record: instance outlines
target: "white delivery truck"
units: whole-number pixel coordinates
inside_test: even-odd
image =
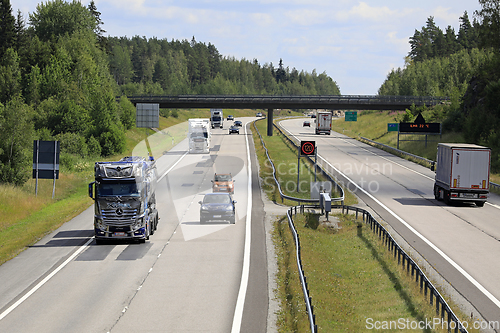
[[[189,141],[189,153],[209,153],[211,133],[210,132],[210,121],[207,119],[196,118],[188,120],[189,126],[189,131],[188,135]]]
[[[486,201],[489,191],[489,184],[490,162],[491,151],[489,148],[473,144],[449,143],[439,143],[437,149],[436,168],[436,172],[434,188],[434,195],[437,200],[443,200],[448,204],[453,201],[460,202],[474,202],[477,206],[482,207]]]
[[[211,126],[212,128],[219,127],[222,129],[223,127],[223,110],[221,109],[211,109]]]
[[[332,118],[332,113],[328,111],[319,111],[317,112],[316,121],[316,126],[315,133],[318,135],[323,133],[329,135],[330,135],[331,130]]]

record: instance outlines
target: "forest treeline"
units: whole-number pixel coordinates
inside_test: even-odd
[[[276,69],[272,63],[262,65],[255,59],[251,61],[221,56],[214,45],[192,40],[172,40],[138,37],[105,37],[104,23],[93,0],[87,7],[77,0],[70,2],[59,0],[41,2],[25,22],[23,13],[12,14],[10,0],[0,0],[0,183],[24,184],[31,175],[33,140],[59,140],[61,144],[61,164],[70,169],[78,158],[106,156],[124,152],[125,146],[125,132],[135,126],[135,108],[125,96],[136,95],[223,94],[274,94],[329,95],[340,94],[337,83],[325,74],[309,73],[286,67],[281,59]]]
[[[500,170],[500,8],[497,0],[478,0],[482,8],[474,13],[474,21],[470,22],[467,12],[459,18],[461,27],[456,35],[450,26],[444,31],[435,25],[433,17],[429,17],[425,25],[412,36],[409,41],[411,49],[405,60],[404,68],[393,69],[379,89],[378,94],[384,95],[441,96],[448,96],[451,100],[450,104],[436,108],[433,113],[434,119],[426,120],[442,122],[444,131],[462,132],[467,142],[488,146],[492,149],[492,169],[497,172]],[[413,109],[414,116],[422,110]]]
[[[225,94],[322,95],[340,95],[339,87],[325,72],[318,75],[314,69],[312,73],[306,72],[284,66],[281,58],[276,69],[272,63],[261,65],[256,58],[252,61],[244,59],[238,60],[233,57],[223,57],[214,45],[197,42],[194,37],[190,40],[170,40],[135,36],[131,38],[123,37],[112,37],[107,39],[109,50],[109,61],[111,73],[119,86],[120,93],[128,96],[145,94],[152,95],[205,94]]]

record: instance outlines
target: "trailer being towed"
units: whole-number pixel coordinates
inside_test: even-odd
[[[434,189],[434,195],[437,200],[442,200],[449,205],[452,202],[474,202],[477,206],[482,207],[487,200],[489,189],[490,159],[491,153],[490,148],[472,144],[452,143],[439,143],[437,153],[437,162]]]

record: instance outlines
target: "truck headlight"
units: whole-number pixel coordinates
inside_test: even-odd
[[[138,229],[142,227],[144,222],[144,218],[138,218],[135,223],[134,225],[134,229]]]
[[[95,224],[94,222],[95,228],[103,230],[106,228],[102,220],[97,218],[95,218]]]

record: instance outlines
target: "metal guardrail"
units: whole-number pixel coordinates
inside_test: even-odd
[[[360,139],[369,143],[376,146],[382,147],[386,149],[394,152],[401,155],[407,156],[435,167],[436,162],[404,151],[395,148],[360,136]],[[500,185],[490,181],[489,183],[492,188],[493,186],[496,190],[500,190]]]
[[[420,284],[420,290],[423,291],[425,298],[429,294],[429,303],[436,306],[436,313],[443,321],[447,315],[448,327],[451,327],[451,322],[454,322],[454,332],[468,333],[466,329],[439,292],[417,264],[401,247],[385,228],[367,211],[361,208],[350,206],[344,206],[342,200],[342,205],[332,205],[332,209],[342,209],[342,214],[349,214],[349,210],[354,211],[357,219],[360,212],[363,214],[363,222],[370,225],[371,230],[378,235],[379,238],[398,261],[407,271],[413,277],[415,277],[415,282]],[[292,212],[296,214],[299,207],[302,213],[306,206],[302,205],[289,208],[287,212],[288,221],[294,237],[296,248],[297,263],[310,323],[311,327],[311,332],[316,333],[317,329],[313,312],[312,301],[308,291],[306,278],[302,267],[300,255],[300,243],[298,234],[293,223]],[[286,138],[296,146],[299,145],[294,140],[285,134],[279,126],[274,125]],[[266,154],[273,167],[274,172],[274,166],[271,161],[266,149]],[[307,206],[313,208],[319,208],[319,206]],[[325,159],[325,165],[330,165]],[[277,179],[274,177],[275,181],[279,186]],[[254,127],[260,135],[254,123]],[[262,145],[265,147],[261,137]],[[423,159],[432,162],[434,161]]]
[[[440,317],[442,321],[447,320],[449,331],[466,333],[468,332],[451,308],[436,288],[418,265],[401,247],[385,228],[367,211],[361,208],[351,206],[339,205],[332,205],[332,209],[341,209],[343,214],[347,214],[351,211],[355,212],[356,220],[361,212],[362,219],[365,224],[369,225],[373,233],[377,235],[379,239],[398,262],[411,276],[420,287],[420,291],[423,292],[425,298],[429,297],[429,301],[430,305],[435,305],[436,315]],[[303,213],[305,206],[296,206],[290,208],[287,212],[290,227],[293,233],[297,250],[297,260],[299,269],[299,273],[303,289],[307,291],[307,285],[306,278],[301,265],[300,256],[300,244],[297,232],[293,222],[292,213],[296,214],[298,208]],[[311,307],[311,314],[312,312],[312,299],[308,296],[308,300],[306,304]],[[311,327],[312,332],[317,332],[317,325]],[[310,208],[319,208],[319,206],[310,206]],[[315,324],[314,315],[312,319]]]
[[[273,171],[273,177],[278,187],[281,200],[285,199],[298,202],[298,204],[305,203],[314,203],[319,204],[319,199],[310,199],[298,198],[286,195],[282,192],[281,186],[276,176],[276,169],[269,155],[269,153],[260,133],[257,128],[254,121],[254,127],[256,131],[260,138],[262,144],[266,152],[266,156],[271,164]],[[331,198],[331,201],[341,201],[343,204],[344,198],[344,192],[342,187],[338,185],[332,176],[326,172],[320,167],[319,170],[334,183],[338,192],[342,195],[336,198]],[[285,134],[284,137],[297,147]]]
[[[294,208],[297,213],[297,207],[301,207],[301,212],[303,212],[305,205],[291,207],[287,212],[287,214],[289,225],[293,235],[296,248],[296,257],[300,280],[309,320],[311,331],[313,333],[317,333],[317,326],[315,323],[315,316],[313,312],[312,300],[309,294],[305,275],[302,266],[300,251],[300,243],[298,234],[294,226],[291,215]],[[281,186],[276,176],[276,169],[272,160],[271,159],[267,148],[260,133],[257,128],[254,121],[253,125],[260,138],[262,145],[266,151],[266,155],[273,169],[273,177],[276,184],[277,184],[281,199],[287,199],[292,201],[296,201],[300,204],[302,202],[319,203],[319,199],[307,199],[297,198],[285,195],[282,191]],[[330,199],[333,201],[341,201],[343,205],[344,197],[344,191],[331,176],[325,173],[325,174],[335,185],[341,194],[340,197]],[[316,207],[315,205],[310,207]]]
[[[293,212],[297,213],[297,209],[300,208],[301,212],[303,212],[305,207],[304,205],[300,206],[296,206],[292,207],[287,210],[287,216],[290,229],[291,229],[295,244],[296,252],[296,260],[299,274],[299,278],[301,283],[304,299],[306,306],[307,311],[310,325],[310,329],[312,333],[317,333],[318,329],[315,320],[314,309],[312,305],[312,298],[310,297],[305,274],[302,267],[301,254],[301,250],[299,236],[294,225],[292,216]],[[316,207],[315,205],[310,207]]]

